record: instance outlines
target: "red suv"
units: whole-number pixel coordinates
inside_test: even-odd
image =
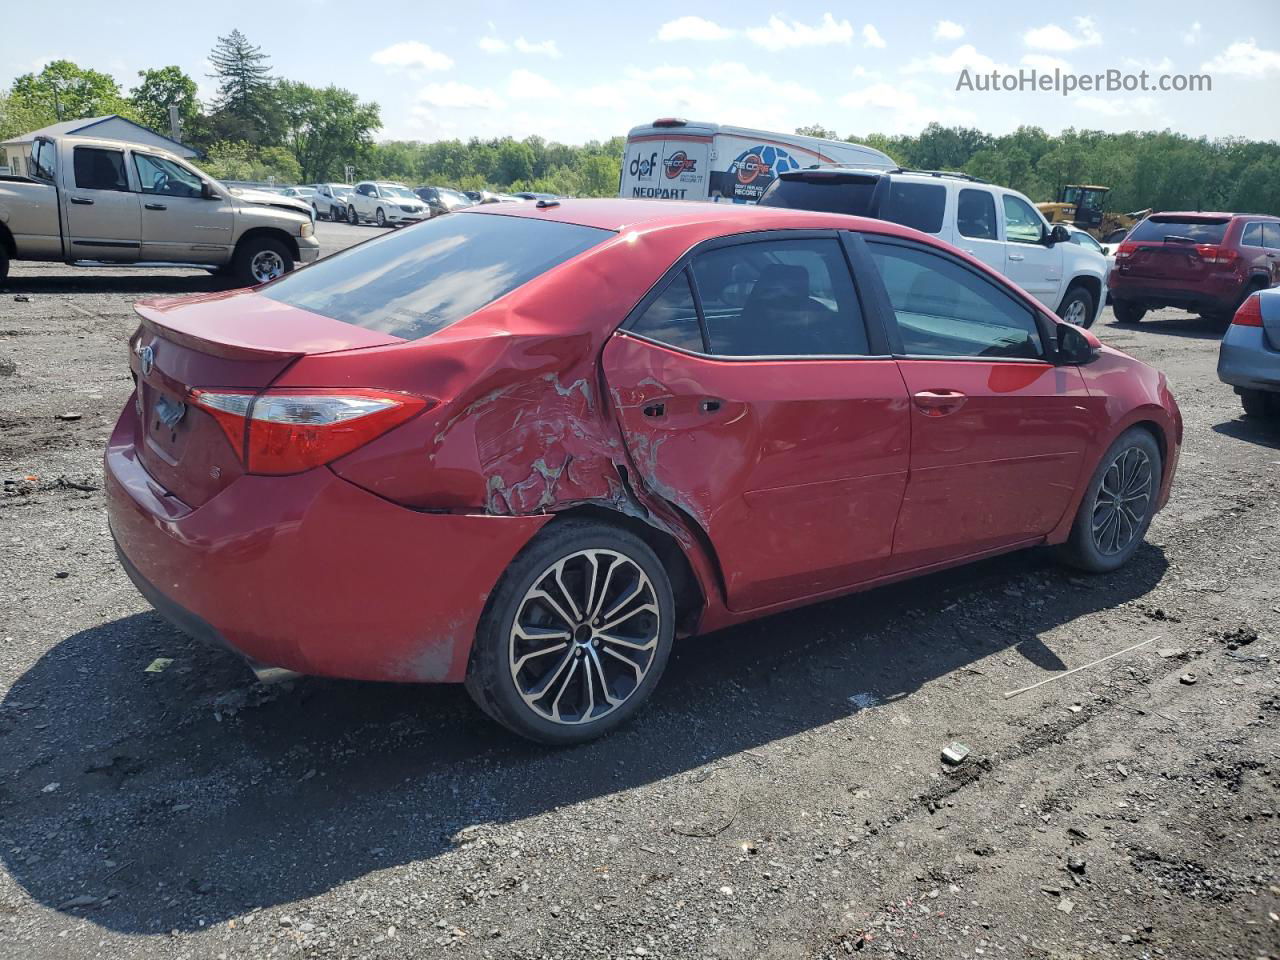
[[[1138,323],[1148,310],[1172,305],[1226,322],[1249,294],[1280,283],[1280,217],[1229,213],[1169,212],[1151,215],[1136,226],[1117,249],[1108,284],[1115,316],[1122,323]]]

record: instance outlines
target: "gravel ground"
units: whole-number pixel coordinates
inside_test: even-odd
[[[604,741],[557,753],[514,739],[483,718],[460,689],[309,681],[258,688],[233,656],[191,643],[150,612],[116,565],[103,514],[99,455],[130,386],[124,350],[137,296],[213,289],[210,277],[182,271],[135,272],[18,264],[0,298],[0,699],[0,958],[477,957],[823,958],[828,957],[1280,957],[1280,648],[1280,487],[1280,427],[1241,418],[1237,398],[1215,379],[1216,334],[1208,322],[1165,310],[1135,329],[1100,321],[1103,339],[1167,370],[1186,417],[1186,442],[1173,499],[1132,564],[1111,577],[1078,578],[1035,550],[681,643],[652,705],[632,726]],[[1154,643],[1011,700],[1000,695],[1157,635]],[[326,252],[373,234],[373,229],[321,224]],[[958,740],[972,751],[958,768],[941,764],[940,749]],[[161,673],[144,670],[159,656],[173,660]]]

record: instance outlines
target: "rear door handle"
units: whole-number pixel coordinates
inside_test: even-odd
[[[918,409],[927,416],[934,417],[946,416],[956,412],[961,409],[967,400],[967,395],[959,391],[941,389],[916,392],[912,397]]]
[[[712,413],[721,410],[721,400],[713,398],[706,398],[701,401],[700,406],[701,413]]]
[[[652,418],[657,418],[665,416],[666,409],[664,403],[659,402],[648,404],[641,409],[644,416]]]
[[[1009,259],[1013,261],[1022,261],[1026,258],[1021,254],[1010,253],[1008,256]]]
[[[94,205],[94,200],[88,198],[78,197],[71,197],[69,201],[73,204],[82,205]]]
[[[144,205],[146,210],[163,211],[167,210],[167,206],[165,204],[157,203],[148,203]]]

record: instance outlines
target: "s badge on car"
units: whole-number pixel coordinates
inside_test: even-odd
[[[151,345],[139,345],[135,351],[140,361],[140,366],[143,376],[150,376],[154,365],[154,351]]]

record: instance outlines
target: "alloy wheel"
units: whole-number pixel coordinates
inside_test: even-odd
[[[263,283],[283,275],[286,271],[284,260],[279,253],[273,250],[268,249],[257,252],[253,257],[250,263],[250,270],[256,282]]]
[[[542,571],[523,596],[511,626],[508,647],[510,676],[525,705],[540,717],[560,724],[573,725],[596,721],[616,710],[638,690],[653,664],[661,632],[661,616],[657,593],[648,575],[635,561],[618,551],[588,548],[563,557]]]
[[[1069,305],[1062,319],[1068,323],[1079,326],[1083,326],[1086,320],[1085,311],[1085,304],[1082,299],[1076,298]]]
[[[1105,471],[1096,497],[1091,520],[1091,530],[1094,544],[1102,555],[1112,556],[1122,552],[1139,536],[1151,506],[1153,473],[1151,460],[1146,451],[1138,447],[1129,447],[1118,454]]]

